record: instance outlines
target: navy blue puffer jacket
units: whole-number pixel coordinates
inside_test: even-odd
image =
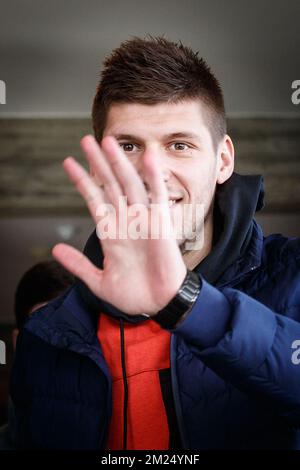
[[[214,248],[195,270],[203,280],[202,290],[192,310],[182,323],[172,331],[170,351],[172,386],[176,415],[183,448],[196,450],[207,449],[300,449],[300,244],[298,239],[274,235],[264,237],[261,229],[253,218],[255,211],[262,206],[262,178],[234,175],[218,191],[216,202]],[[123,314],[95,298],[90,303],[83,293],[82,283],[78,283],[63,296],[34,313],[19,336],[11,384],[11,393],[15,408],[18,443],[19,448],[74,449],[100,449],[105,447],[111,412],[111,377],[96,335],[94,311],[102,310],[115,316]],[[100,254],[96,260],[91,248],[86,251],[95,263],[101,265]]]

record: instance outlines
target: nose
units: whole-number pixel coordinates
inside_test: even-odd
[[[145,160],[151,160],[151,158],[155,159],[157,163],[160,167],[163,175],[164,182],[167,183],[170,177],[171,171],[168,165],[168,160],[161,150],[157,150],[151,149],[146,149],[138,160],[136,165],[135,165],[138,172],[141,178],[147,187],[147,183],[146,181],[144,164]]]

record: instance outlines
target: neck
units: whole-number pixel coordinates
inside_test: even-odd
[[[184,262],[188,270],[193,270],[210,252],[212,248],[213,232],[213,215],[211,210],[211,214],[207,218],[204,223],[204,242],[202,247],[198,250],[182,250],[182,254]]]

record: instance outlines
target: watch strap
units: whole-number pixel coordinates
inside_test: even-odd
[[[174,298],[161,310],[154,316],[151,318],[159,324],[164,328],[170,329],[174,328],[183,316],[190,311],[196,300],[200,292],[201,288],[201,280],[197,274],[193,271],[188,270],[184,280],[182,284]]]

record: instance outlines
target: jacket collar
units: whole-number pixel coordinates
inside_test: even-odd
[[[254,220],[255,212],[259,211],[263,206],[264,191],[262,175],[240,175],[234,172],[230,179],[223,184],[217,187],[214,210],[214,233],[213,248],[206,258],[194,269],[205,278],[210,283],[214,285],[219,285],[230,276],[232,279],[244,272],[259,264],[260,260],[262,245],[262,232],[260,228]]]

